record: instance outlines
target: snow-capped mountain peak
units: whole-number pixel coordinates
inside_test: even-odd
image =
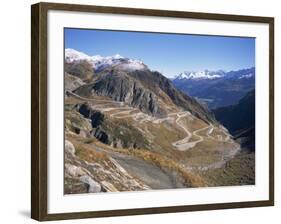
[[[218,71],[214,71],[204,70],[202,71],[185,71],[176,76],[175,77],[174,79],[207,79],[214,79],[223,77],[225,74],[225,72],[220,70]]]
[[[96,71],[100,71],[112,66],[122,70],[142,70],[147,69],[147,67],[142,61],[133,59],[126,58],[120,55],[121,54],[116,54],[112,56],[102,57],[104,56],[98,55],[90,56],[82,52],[80,52],[76,50],[68,48],[69,49],[65,49],[65,59],[67,63],[70,63],[77,62],[85,60],[91,64],[92,64],[94,70]]]
[[[185,71],[174,77],[173,80],[183,81],[188,80],[195,80],[197,81],[209,79],[209,80],[218,79],[250,79],[255,78],[255,66],[251,68],[238,70],[235,71],[231,71],[227,72],[222,70],[214,71],[205,70],[201,71],[193,72],[195,71]]]
[[[82,52],[77,51],[73,49],[68,49],[70,48],[66,49],[65,50],[65,58],[67,62],[71,62],[81,60],[90,60],[91,58],[91,57]],[[94,57],[102,57],[98,55],[96,56]]]
[[[253,73],[249,73],[247,74],[242,75],[237,79],[250,78],[251,78],[255,75]]]
[[[116,55],[112,56],[114,59],[118,59],[125,58],[119,54],[115,54]]]

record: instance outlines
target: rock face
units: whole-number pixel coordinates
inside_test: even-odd
[[[82,168],[71,164],[65,164],[65,171],[66,175],[74,177],[77,177],[85,175],[86,173]]]
[[[74,156],[75,152],[75,149],[73,145],[70,141],[66,140],[65,141],[65,152],[73,156]]]
[[[110,183],[106,181],[103,181],[101,182],[105,190],[111,192],[118,192],[118,190],[114,187],[115,186]]]
[[[64,77],[65,85],[65,91],[72,91],[85,84],[81,79],[75,76],[71,75],[67,73],[66,72]]]
[[[84,103],[86,104],[78,105],[77,104],[77,108],[80,114],[81,114],[85,117],[90,119],[91,120],[91,124],[93,128],[97,128],[102,123],[104,119],[104,115],[99,111],[93,110],[88,103]]]
[[[85,119],[79,112],[75,111],[75,106],[71,106],[70,108],[67,107],[65,107],[65,131],[70,131],[75,133],[83,137],[86,137],[92,129],[92,126],[89,120]],[[69,110],[70,111],[66,111],[66,108]]]
[[[101,191],[101,185],[93,180],[93,179],[86,175],[80,177],[80,181],[84,183],[85,185],[86,183],[87,188],[89,193],[96,193]]]
[[[94,72],[91,64],[85,60],[79,60],[81,61],[67,62],[65,64],[65,71],[70,74],[83,80],[86,79],[87,79],[93,76]]]
[[[141,111],[152,114],[156,115],[162,113],[158,108],[158,104],[156,95],[151,91],[146,88],[138,81],[133,79],[124,73],[120,72],[113,72],[104,76],[103,76],[94,84],[93,88],[97,94],[106,96],[110,96],[113,100],[117,101],[121,101],[125,102],[134,107],[138,107]]]
[[[191,97],[176,89],[171,81],[164,76],[160,73],[155,71],[154,72],[148,71],[135,71],[129,74],[137,80],[140,80],[143,85],[156,92],[159,98],[161,98],[160,92],[165,93],[172,102],[177,106],[189,111],[194,115],[203,120],[209,123],[215,122],[215,118],[211,111],[210,111],[205,107],[198,102],[195,98]]]
[[[160,115],[164,113],[164,110],[159,107],[155,93],[154,93],[146,88],[138,81],[132,78],[125,73],[120,71],[116,72],[112,71],[107,74],[99,76],[98,80],[93,83],[79,88],[75,91],[78,95],[85,96],[90,96],[93,92],[99,95],[104,96],[108,96],[114,100],[114,101],[118,101],[125,102],[130,105],[138,108],[142,111],[149,114],[156,115]]]
[[[87,134],[96,138],[100,141],[104,143],[115,147],[136,148],[146,148],[148,143],[145,140],[139,130],[132,126],[130,126],[125,122],[121,123],[117,123],[109,119],[105,119],[104,114],[97,110],[93,109],[89,103],[85,103],[81,104],[77,104],[76,107],[77,111],[91,122],[92,128]]]
[[[112,137],[111,137],[109,132],[108,134],[105,130],[104,131],[102,127],[98,127],[94,129],[91,132],[91,136],[94,136],[95,137],[102,142],[106,144],[107,144],[111,145],[113,141]]]

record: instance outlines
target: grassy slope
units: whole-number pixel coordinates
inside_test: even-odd
[[[141,124],[139,127],[144,130],[146,126],[153,136],[153,140],[149,142],[147,140],[135,126],[137,124],[131,119],[117,119],[111,118],[108,113],[103,128],[117,137],[129,142],[136,141],[141,143],[139,149],[132,149],[107,146],[94,138],[79,137],[79,141],[75,143],[77,150],[77,155],[86,161],[101,158],[107,158],[104,154],[90,152],[91,145],[99,146],[107,150],[111,150],[120,153],[134,156],[142,159],[159,167],[164,170],[176,171],[183,178],[186,185],[194,187],[205,186],[233,185],[246,184],[251,184],[254,180],[254,156],[250,154],[242,154],[228,163],[226,167],[205,172],[199,174],[184,169],[182,164],[193,165],[207,165],[215,162],[220,159],[220,152],[223,148],[227,147],[227,143],[220,143],[216,142],[211,139],[206,138],[204,142],[199,143],[196,147],[185,152],[178,151],[171,147],[171,142],[185,137],[186,135],[181,129],[172,122],[164,122],[160,124],[146,123]],[[66,119],[74,123],[81,124],[81,126],[86,126],[83,121],[83,117],[77,113],[70,113],[72,107],[75,104],[80,102],[70,98],[67,101]],[[190,120],[184,117],[180,122],[185,124],[192,132],[207,125],[203,122],[197,122],[200,120]],[[198,133],[203,136],[206,136],[206,130]],[[212,134],[222,134],[218,132]]]
[[[225,164],[225,166],[219,169],[211,170],[208,171],[201,174],[204,176],[211,186],[220,186],[243,185],[250,185],[255,184],[255,153],[252,153],[242,152],[239,154],[234,158]]]

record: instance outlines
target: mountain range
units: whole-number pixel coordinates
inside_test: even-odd
[[[74,93],[84,97],[89,97],[92,93],[102,96],[107,96],[117,101],[123,101],[132,106],[137,107],[142,111],[159,117],[166,116],[170,108],[177,106],[189,111],[196,116],[208,122],[212,122],[215,121],[214,117],[211,112],[205,107],[198,103],[196,99],[187,95],[176,89],[170,80],[158,72],[152,71],[141,61],[122,57],[121,55],[108,57],[94,56],[91,57],[72,49],[66,49],[65,54],[66,61],[65,68],[66,72],[83,80],[87,80],[88,84],[75,89]]]
[[[216,71],[212,71],[206,70],[198,72],[183,72],[176,76],[172,80],[173,84],[179,89],[191,96],[195,97],[202,102],[206,103],[210,109],[214,109],[220,107],[227,106],[235,104],[244,96],[251,90],[255,88],[255,68],[253,67],[247,69],[243,69],[235,71],[226,72],[222,70]]]
[[[65,49],[65,56],[64,76],[65,84],[65,194],[75,193],[127,191],[155,189],[251,184],[254,184],[254,175],[249,164],[240,166],[245,159],[245,155],[240,155],[240,145],[223,125],[217,121],[213,112],[203,103],[194,97],[179,90],[172,81],[157,71],[153,71],[142,61],[128,58],[118,55],[104,57],[100,56],[89,56],[73,49]],[[218,75],[208,72],[208,80],[218,79]],[[222,172],[228,174],[227,179],[221,179]],[[233,170],[232,161],[238,168]],[[196,75],[190,75],[193,79]],[[239,167],[243,167],[242,171]]]

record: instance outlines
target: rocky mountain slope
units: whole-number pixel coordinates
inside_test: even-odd
[[[107,57],[95,56],[91,57],[73,50],[66,50],[65,89],[65,137],[66,141],[65,154],[65,193],[103,192],[192,187],[212,186],[217,184],[210,181],[206,172],[210,170],[224,169],[225,164],[235,158],[240,151],[240,146],[233,138],[226,128],[219,124],[212,113],[195,99],[177,90],[171,81],[158,72],[150,70],[143,62],[118,56]],[[234,179],[227,183],[232,186],[240,183]],[[235,174],[239,180],[239,174]]]
[[[103,58],[101,62],[97,62],[97,58],[93,63],[91,57],[84,56],[80,60],[79,55],[74,57],[74,52],[72,51],[69,57],[69,49],[66,50],[66,72],[74,76],[77,76],[82,79],[85,78],[85,75],[82,78],[81,74],[89,74],[90,70],[88,65],[92,63],[93,69],[92,76],[87,79],[88,85],[84,85],[76,89],[74,92],[81,96],[89,97],[93,94],[103,96],[107,96],[116,101],[122,101],[134,107],[138,107],[141,111],[157,116],[164,116],[174,107],[180,107],[185,110],[189,111],[196,116],[208,122],[215,122],[214,117],[210,111],[199,103],[195,99],[184,94],[175,88],[171,81],[158,72],[151,71],[146,65],[139,61],[121,57],[116,58],[110,59],[110,64],[107,60],[112,57],[107,57],[106,63]],[[86,63],[85,58],[89,58]]]
[[[219,108],[214,111],[216,117],[236,138],[241,140],[242,146],[251,150],[254,151],[255,145],[255,90],[252,90],[245,95],[237,104],[231,106]]]

